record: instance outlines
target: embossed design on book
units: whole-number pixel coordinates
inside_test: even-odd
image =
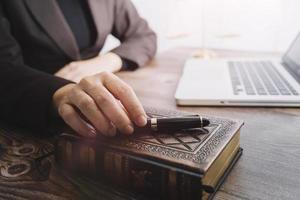
[[[190,153],[197,153],[204,141],[209,138],[211,134],[215,132],[218,129],[219,125],[215,124],[211,124],[210,126],[200,129],[196,129],[181,131],[177,133],[169,133],[171,134],[165,133],[159,133],[161,134],[154,133],[140,134],[136,137],[135,138],[136,141],[157,146],[161,146],[165,148],[172,149],[176,149],[174,150]],[[155,115],[151,115],[151,117],[160,117],[162,116]]]

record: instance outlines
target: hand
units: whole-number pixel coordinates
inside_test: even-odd
[[[125,134],[132,134],[134,130],[133,123],[134,123],[138,126],[144,126],[147,124],[145,111],[131,87],[117,77],[113,74],[108,72],[104,72],[84,78],[77,84],[69,84],[57,90],[54,95],[53,98],[54,105],[60,115],[68,125],[81,135],[87,137],[95,137],[98,132],[107,136],[114,136],[117,130]]]
[[[91,59],[79,61],[76,61],[72,62],[65,66],[55,74],[56,76],[70,80],[75,82],[79,82],[82,78],[96,74],[101,72],[104,71],[112,72],[112,73],[116,72],[120,70],[122,66],[122,61],[120,57],[116,54],[112,53],[108,53],[106,54],[97,56],[97,57]]]

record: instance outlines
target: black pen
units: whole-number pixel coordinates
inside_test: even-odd
[[[199,115],[187,115],[189,116],[172,117],[152,118],[148,118],[146,127],[151,129],[151,130],[156,132],[165,131],[174,131],[187,129],[198,128],[202,128],[207,126],[210,124],[209,120]]]

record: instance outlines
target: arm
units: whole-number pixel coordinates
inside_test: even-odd
[[[13,37],[10,34],[9,29],[9,25],[5,18],[0,16],[0,92],[1,96],[0,101],[0,119],[26,127],[39,130],[44,129],[48,126],[48,122],[51,121],[49,111],[52,105],[52,96],[57,89],[65,85],[70,83],[69,81],[35,70],[24,65],[20,49]]]
[[[156,46],[157,40],[156,35],[149,27],[146,21],[140,17],[134,6],[130,0],[115,0],[114,5],[114,20],[112,34],[118,38],[121,42],[121,45],[110,52],[106,54],[98,56],[94,58],[86,60],[72,62],[64,67],[54,75],[73,81],[78,82],[84,77],[93,75],[102,71],[116,72],[121,69],[132,70],[144,65],[152,58],[153,58],[156,52]]]
[[[132,63],[136,64],[136,67],[142,66],[146,64],[151,58],[153,58],[156,52],[156,45],[157,41],[156,34],[149,28],[148,24],[145,20],[140,17],[136,9],[130,0],[115,0],[114,21],[113,32],[111,33],[121,41],[121,45],[113,50],[111,51],[118,55],[123,59],[127,60]]]
[[[138,126],[145,126],[147,122],[145,112],[142,106],[131,87],[117,77],[113,74],[108,72],[101,72],[101,73],[91,76],[83,78],[78,84],[70,84],[61,88],[55,93],[53,98],[55,106],[63,120],[69,125],[79,134],[86,137],[96,137],[97,133],[100,133],[107,136],[114,136],[118,129],[121,133],[128,134],[132,134],[134,130],[134,123]]]
[[[106,71],[114,73],[119,71],[120,70],[122,66],[122,62],[121,58],[117,55],[113,53],[109,52],[109,53],[85,60],[75,61],[68,64],[61,69],[57,72],[55,74],[56,76],[67,79],[67,80],[71,80],[78,83],[81,79],[87,76],[91,76],[95,74],[99,73],[103,71]]]
[[[146,125],[146,116],[145,111],[131,88],[117,77],[113,74],[106,72],[83,78],[79,85],[54,76],[26,67],[22,62],[20,49],[14,39],[10,35],[7,21],[0,17],[0,91],[1,95],[0,102],[0,119],[15,124],[25,127],[37,130],[44,130],[50,126],[49,122],[62,118],[73,129],[83,136],[88,137],[94,137],[99,133],[110,136],[116,135],[116,130],[126,134],[131,134],[134,130],[133,122],[140,127]]]

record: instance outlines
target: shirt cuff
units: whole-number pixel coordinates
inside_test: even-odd
[[[123,58],[121,58],[122,62],[122,66],[121,70],[124,71],[132,71],[138,68],[138,64],[130,60]]]

